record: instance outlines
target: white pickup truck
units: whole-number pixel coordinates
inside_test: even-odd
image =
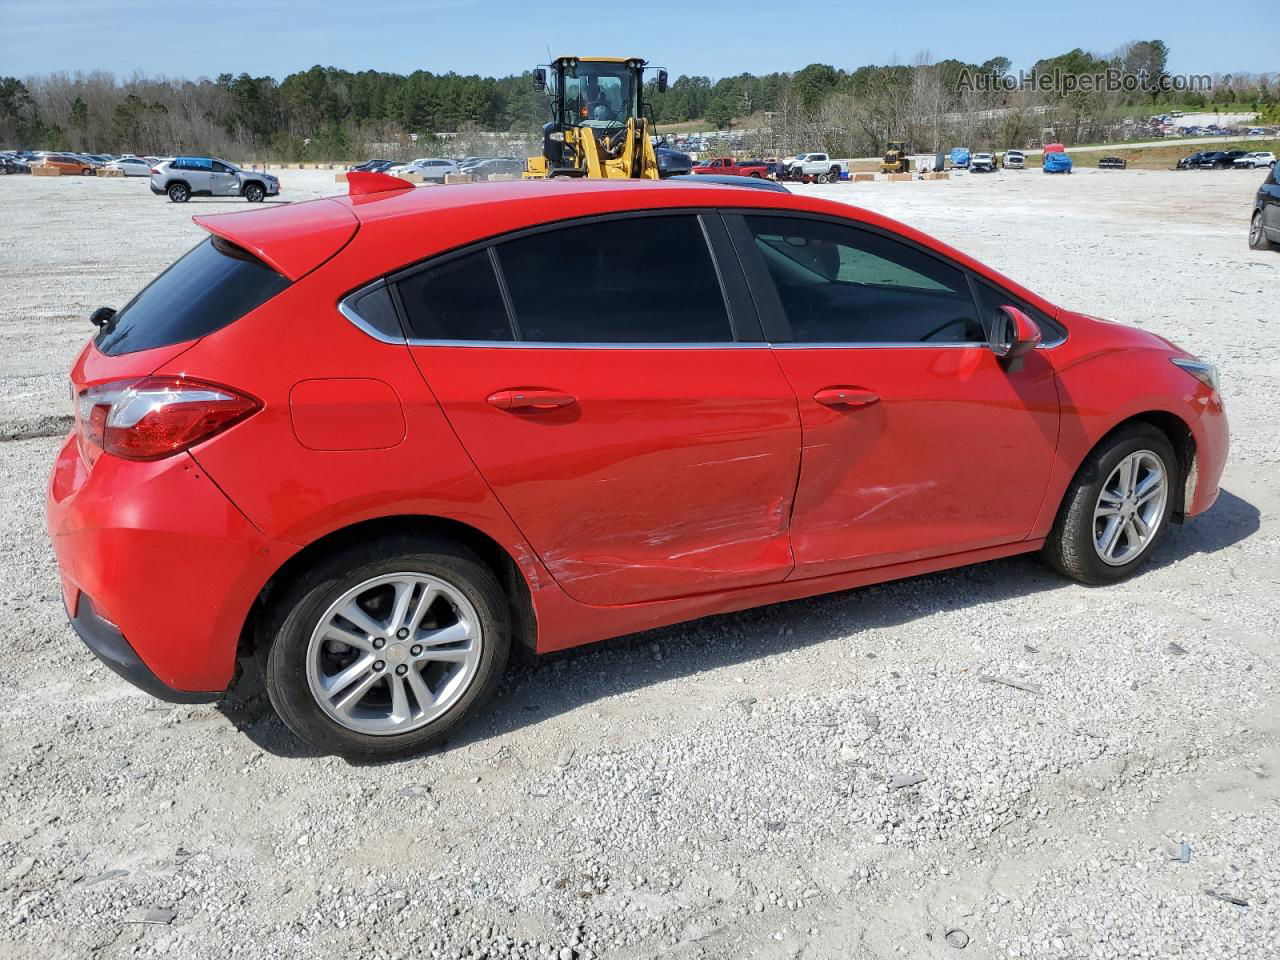
[[[832,159],[825,153],[810,153],[797,154],[785,167],[790,178],[800,180],[807,178],[813,178],[822,183],[838,181],[843,173],[847,173],[847,163]]]

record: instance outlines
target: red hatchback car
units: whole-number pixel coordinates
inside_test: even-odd
[[[72,625],[99,658],[147,692],[180,703],[218,699],[232,683],[238,656],[257,654],[274,708],[296,733],[323,750],[362,759],[406,755],[441,737],[492,693],[514,642],[542,653],[675,622],[1037,550],[1066,576],[1094,585],[1123,579],[1148,559],[1166,527],[1213,504],[1229,441],[1214,369],[1153,334],[1066,311],[919,231],[851,206],[768,191],[692,183],[534,181],[418,190],[377,174],[353,175],[351,195],[269,210],[195,218],[211,234],[120,310],[94,315],[101,328],[72,369],[76,423],[54,466],[46,507]]]

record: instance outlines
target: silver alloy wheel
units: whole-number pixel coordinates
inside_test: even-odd
[[[309,689],[321,709],[340,725],[363,734],[390,735],[406,733],[426,725],[447,712],[469,688],[479,669],[483,639],[477,610],[457,588],[438,577],[416,572],[386,574],[360,583],[337,598],[322,615],[310,638],[306,658]]]
[[[1104,484],[1095,506],[1093,518],[1094,544],[1098,556],[1109,566],[1122,566],[1132,561],[1145,551],[1154,538],[1163,520],[1168,494],[1168,477],[1163,461],[1151,450],[1140,450],[1126,456],[1114,469]]]
[[[1250,238],[1250,243],[1256,245],[1259,241],[1262,235],[1262,218],[1261,213],[1255,213],[1251,223]]]

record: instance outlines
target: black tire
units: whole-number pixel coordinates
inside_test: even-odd
[[[81,171],[81,176],[96,176],[95,171],[91,168],[86,168]]]
[[[825,184],[829,182],[828,174],[819,174],[816,178],[816,182],[820,184]]]
[[[268,613],[257,657],[271,703],[288,728],[318,750],[361,761],[390,760],[414,755],[443,739],[494,694],[509,657],[511,630],[509,608],[498,580],[488,566],[470,549],[445,539],[389,536],[325,558],[289,585]],[[476,672],[453,706],[431,722],[403,734],[369,734],[350,729],[329,716],[314,698],[307,677],[307,657],[311,635],[328,607],[351,588],[378,576],[415,571],[442,580],[460,592],[476,611],[481,633],[481,652]]]
[[[1078,470],[1065,495],[1053,528],[1041,552],[1048,564],[1065,576],[1088,585],[1104,585],[1126,579],[1147,562],[1165,535],[1173,508],[1183,484],[1182,469],[1172,446],[1165,434],[1150,424],[1137,423],[1119,428],[1100,441]],[[1105,485],[1123,460],[1138,453],[1149,453],[1158,458],[1164,469],[1166,495],[1151,537],[1127,563],[1110,564],[1102,558],[1095,543],[1095,512]]]
[[[265,189],[260,183],[252,182],[245,185],[243,189],[243,194],[246,200],[251,203],[262,202],[265,197]]]
[[[190,198],[190,189],[183,183],[171,183],[167,189],[166,192],[170,201],[176,203],[186,203]]]
[[[1263,224],[1262,211],[1255,211],[1251,221],[1249,244],[1250,249],[1262,251],[1272,250],[1273,246],[1272,242],[1267,238]]]

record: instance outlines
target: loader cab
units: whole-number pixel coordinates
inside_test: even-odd
[[[638,58],[595,58],[559,57],[550,64],[536,68],[533,74],[535,85],[549,94],[552,102],[552,120],[543,127],[544,143],[543,158],[549,168],[558,168],[566,172],[575,166],[577,131],[586,128],[591,129],[597,139],[619,135],[632,119],[639,125],[645,114],[643,95],[645,60]],[[663,93],[667,87],[667,72],[660,69],[657,73],[657,89]],[[538,165],[530,163],[531,171]]]

